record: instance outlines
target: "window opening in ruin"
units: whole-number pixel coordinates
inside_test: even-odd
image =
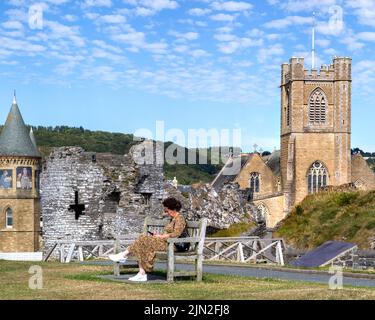
[[[150,205],[152,194],[153,193],[142,193],[143,200],[143,204],[148,205]]]
[[[121,196],[121,192],[120,192],[115,191],[107,195],[104,202],[104,207],[103,212],[106,213],[116,213],[119,205]]]

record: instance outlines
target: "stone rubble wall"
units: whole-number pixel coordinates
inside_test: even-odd
[[[43,236],[45,251],[58,240],[78,240],[83,241],[112,239],[118,235],[140,233],[142,229],[144,219],[147,214],[158,215],[162,208],[163,190],[162,186],[164,178],[162,166],[153,165],[140,166],[134,162],[133,155],[134,148],[126,155],[100,154],[86,151],[79,147],[56,148],[45,161],[41,175],[41,201],[43,224]],[[79,194],[79,203],[85,204],[85,214],[76,220],[74,211],[69,211],[69,206],[74,203],[76,190]],[[147,204],[142,193],[146,191],[153,194]],[[147,175],[146,183],[142,180],[143,175]],[[145,183],[144,189],[141,184]]]
[[[149,148],[152,141],[146,141],[132,147],[129,153],[125,155],[102,154],[90,152],[85,152],[81,147],[66,147],[56,148],[45,161],[40,178],[41,182],[41,204],[42,210],[44,250],[47,251],[57,240],[80,241],[87,241],[112,239],[118,236],[141,233],[145,217],[149,215],[161,218],[163,213],[162,200],[169,196],[174,196],[183,203],[182,213],[190,220],[197,220],[203,217],[208,218],[210,227],[217,229],[224,229],[233,224],[251,219],[257,210],[245,200],[246,196],[239,188],[238,184],[227,184],[218,193],[208,184],[193,185],[189,192],[181,192],[164,179],[163,165],[156,161],[152,162],[145,162],[139,161],[139,156],[145,153],[141,150]],[[79,204],[85,204],[85,214],[76,220],[74,211],[68,210],[75,200],[75,191],[79,192]],[[162,156],[162,149],[154,148],[151,155],[154,160]]]

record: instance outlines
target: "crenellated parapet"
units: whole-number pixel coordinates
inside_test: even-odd
[[[290,59],[289,63],[284,63],[281,68],[282,72],[281,78],[281,84],[284,85],[292,81],[351,81],[352,63],[352,59],[347,57],[335,57],[330,65],[322,65],[319,70],[315,69],[309,70],[304,67],[304,57],[294,57]]]

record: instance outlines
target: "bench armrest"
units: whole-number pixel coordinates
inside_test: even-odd
[[[200,242],[201,239],[196,237],[188,237],[184,238],[168,238],[167,241],[169,243],[196,243]]]

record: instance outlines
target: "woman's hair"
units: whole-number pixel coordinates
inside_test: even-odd
[[[171,210],[179,212],[181,210],[182,206],[181,202],[178,200],[172,197],[165,199],[162,204],[163,204],[163,206]]]

